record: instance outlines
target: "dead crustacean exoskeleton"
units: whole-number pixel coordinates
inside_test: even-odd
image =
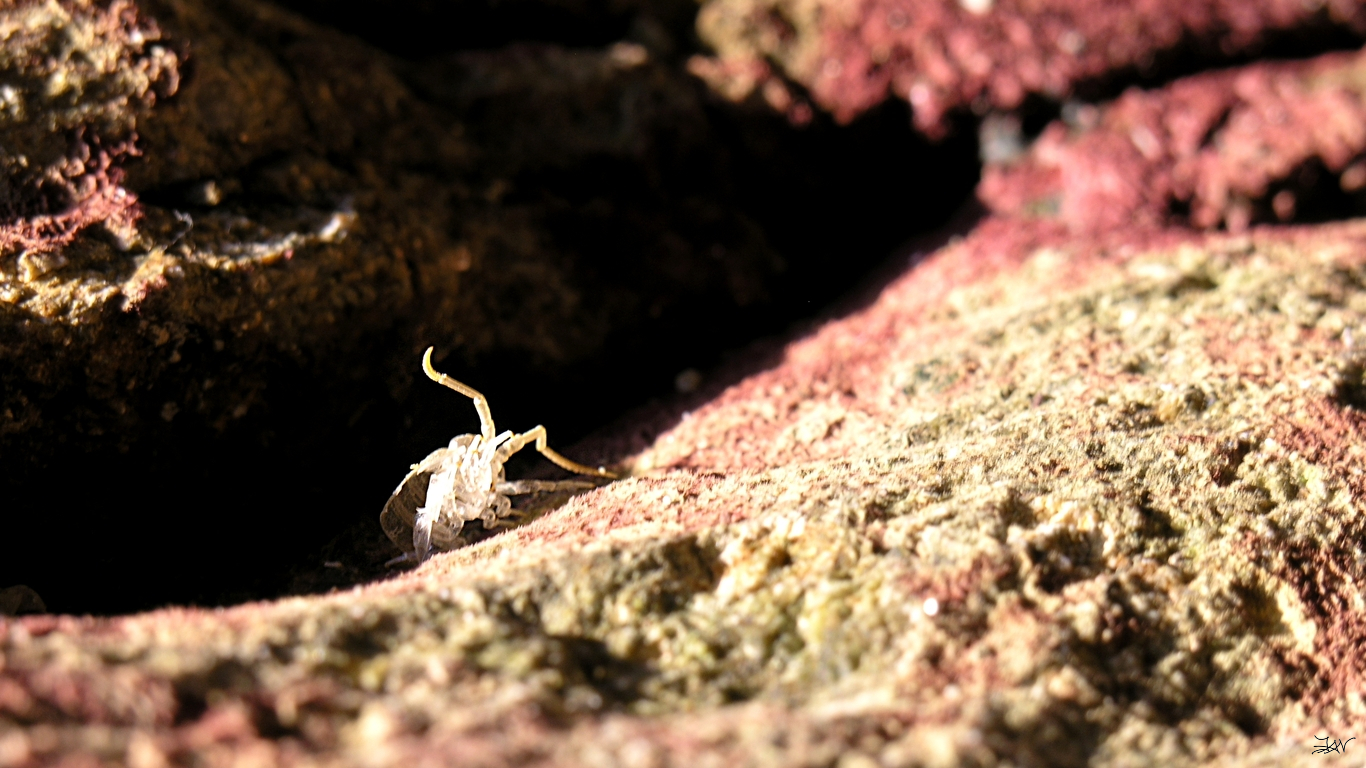
[[[539,425],[519,435],[507,430],[497,435],[486,397],[478,391],[433,369],[431,362],[432,348],[427,349],[422,360],[423,370],[429,378],[472,399],[481,421],[481,434],[461,434],[413,466],[387,502],[381,514],[381,524],[387,536],[406,553],[392,562],[423,561],[433,548],[444,551],[462,545],[460,534],[465,524],[480,518],[486,528],[492,528],[511,513],[509,495],[592,488],[596,484],[583,481],[505,481],[504,465],[510,456],[532,443],[541,454],[560,467],[580,474],[612,479],[617,476],[601,467],[593,468],[573,462],[548,447],[545,427]]]

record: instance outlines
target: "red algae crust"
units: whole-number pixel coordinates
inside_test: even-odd
[[[891,97],[911,103],[917,127],[933,135],[943,132],[947,113],[964,108],[1014,110],[1031,94],[1059,100],[1069,97],[1079,84],[1125,72],[1150,70],[1158,58],[1182,48],[1227,57],[1255,53],[1269,36],[1302,27],[1366,29],[1366,5],[1352,0],[1318,3],[1284,0],[1251,3],[1238,0],[1152,0],[1123,3],[1087,0],[709,0],[698,15],[698,31],[716,55],[694,60],[693,69],[721,92],[738,99],[757,92],[774,107],[798,117],[799,104],[787,83],[797,84],[818,106],[847,121]]]
[[[1131,89],[1111,104],[1079,109],[1070,121],[1053,122],[1020,159],[988,165],[977,194],[996,214],[1061,224],[1073,235],[1159,227],[1171,224],[1242,231],[1254,222],[1328,217],[1334,212],[1315,209],[1331,203],[1314,197],[1352,197],[1366,188],[1366,165],[1358,164],[1366,149],[1366,56],[1359,53],[1328,55],[1304,62],[1258,64],[1185,78],[1156,90]]]
[[[790,344],[774,367],[746,378],[691,412],[625,463],[632,476],[582,496],[522,527],[433,560],[393,580],[332,595],[212,611],[173,609],[118,619],[31,617],[0,622],[0,757],[9,768],[81,758],[95,764],[393,765],[454,760],[466,765],[683,765],[706,761],[753,765],[1301,765],[1315,733],[1349,734],[1366,720],[1360,687],[1366,614],[1360,558],[1366,395],[1366,226],[1354,224],[1196,236],[1122,257],[1040,248],[983,274],[977,233],[928,256],[866,307]]]

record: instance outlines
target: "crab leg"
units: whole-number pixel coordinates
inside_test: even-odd
[[[481,434],[484,440],[491,442],[495,440],[495,427],[487,399],[482,393],[463,383],[435,370],[430,362],[434,347],[428,347],[424,354],[422,364],[424,372],[431,380],[458,392],[472,399],[481,422]]]
[[[543,425],[538,425],[530,430],[509,440],[499,451],[499,458],[504,460],[530,443],[534,441],[536,450],[552,462],[565,469],[576,473],[616,479],[616,475],[606,470],[602,467],[594,468],[574,462],[548,447],[546,431]]]
[[[515,480],[500,482],[495,487],[496,492],[505,495],[516,495],[543,492],[550,492],[566,490],[585,490],[597,487],[597,484],[590,481],[572,480],[555,481],[537,480]]]

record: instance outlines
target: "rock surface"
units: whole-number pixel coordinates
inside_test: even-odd
[[[567,453],[579,461],[613,461],[625,480],[523,510],[531,522],[347,591],[218,609],[170,608],[125,617],[0,616],[0,765],[491,765],[1132,766],[1303,765],[1321,733],[1346,740],[1366,722],[1366,559],[1366,222],[1269,225],[1358,213],[1365,183],[1361,53],[1196,75],[1095,106],[1073,105],[1029,147],[993,146],[977,195],[987,209],[956,236],[918,251],[865,302],[712,379],[687,399],[648,408]],[[720,129],[704,95],[640,41],[580,50],[529,43],[406,62],[263,3],[204,5],[169,1],[148,5],[32,4],[14,9],[4,67],[26,85],[7,113],[15,138],[0,155],[7,169],[5,352],[42,365],[2,369],[9,447],[62,423],[72,443],[144,422],[226,424],[281,398],[277,359],[342,378],[388,375],[400,389],[416,355],[371,352],[378,337],[405,347],[424,334],[466,334],[456,358],[506,346],[551,362],[580,355],[617,319],[638,317],[555,244],[617,242],[569,225],[626,220],[624,242],[669,241],[651,254],[689,254],[727,232],[741,253],[692,283],[661,257],[632,286],[745,301],[781,251],[713,197],[686,203],[699,176],[661,176],[659,199],[625,183],[624,167],[696,169],[702,154],[672,153]],[[1128,5],[1111,17],[1065,2],[1051,12],[1110,32],[1114,58],[1058,60],[1059,87],[1136,65],[1183,34],[1243,52],[1266,32],[1353,19],[1357,5]],[[148,573],[175,582],[191,560],[272,552],[282,497],[258,500],[260,519],[205,516],[212,535],[180,540]],[[945,71],[943,109],[983,96],[999,108],[1031,89],[1030,45],[1019,43],[1016,90]],[[965,37],[1018,27],[1024,5],[938,5]],[[389,553],[340,546],[322,566],[356,579]],[[26,509],[26,547],[49,558],[68,532]],[[0,582],[0,614],[34,612],[57,599]],[[509,313],[519,281],[560,287],[533,312]],[[321,524],[362,506],[372,520],[382,505],[310,496]],[[784,84],[761,94],[798,124],[814,118]],[[870,3],[839,17],[802,5],[821,24],[873,23],[885,9]],[[95,591],[116,578],[61,550],[63,565]],[[846,117],[885,98],[885,83],[844,105],[821,102]],[[569,190],[593,182],[575,156],[611,177],[584,202]],[[261,110],[214,110],[222,88]],[[713,0],[700,21],[706,35],[730,7]],[[297,482],[326,484],[346,470],[330,466]],[[938,113],[914,105],[920,125],[935,131]],[[45,505],[75,483],[43,486]]]
[[[1355,164],[1366,149],[1365,57],[1357,53],[1326,56],[1305,62],[1254,65],[1190,77],[1153,91],[1132,90],[1104,108],[1080,107],[1045,131],[1024,156],[989,166],[978,194],[993,211],[1018,218],[1053,219],[1075,234],[1180,223],[1200,228],[1224,227],[1237,232],[1258,221],[1327,220],[1360,209],[1357,197],[1366,186],[1366,165]]]
[[[1344,28],[1360,33],[1366,23],[1366,5],[1352,0],[1307,3],[1283,0],[1250,3],[1237,0],[1160,0],[1115,4],[1100,0],[865,0],[857,3],[820,0],[708,0],[698,18],[699,34],[716,49],[713,57],[695,59],[694,70],[731,98],[743,98],[756,91],[775,108],[798,117],[805,110],[787,83],[795,84],[821,107],[846,120],[889,98],[905,99],[914,107],[916,124],[925,131],[943,132],[947,113],[965,108],[1015,110],[1032,96],[1062,101],[1081,87],[1128,72],[1151,73],[1162,68],[1164,58],[1219,59],[1258,53],[1276,39],[1297,34],[1322,38]]]
[[[526,526],[433,560],[415,572],[345,593],[216,611],[170,610],[120,619],[22,618],[4,622],[0,692],[5,765],[24,766],[82,754],[111,763],[405,764],[425,760],[467,764],[670,765],[707,761],[761,765],[1136,765],[1301,764],[1315,732],[1348,734],[1362,723],[1362,525],[1366,301],[1366,228],[1356,224],[1204,237],[1124,258],[1052,249],[1010,254],[1016,265],[974,263],[973,237],[929,255],[866,307],[786,347],[780,364],[743,380],[689,414],[625,464],[636,475],[579,497]]]

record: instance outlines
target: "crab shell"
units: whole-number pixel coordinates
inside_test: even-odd
[[[437,449],[413,468],[396,489],[381,513],[381,525],[389,539],[406,553],[414,553],[422,558],[426,553],[417,551],[423,529],[429,527],[430,547],[441,552],[460,547],[464,542],[460,535],[465,523],[482,518],[485,528],[491,528],[511,511],[511,501],[496,489],[505,479],[504,458],[499,456],[499,448],[511,435],[506,433],[487,442],[479,435],[466,434],[455,437],[446,448]]]

